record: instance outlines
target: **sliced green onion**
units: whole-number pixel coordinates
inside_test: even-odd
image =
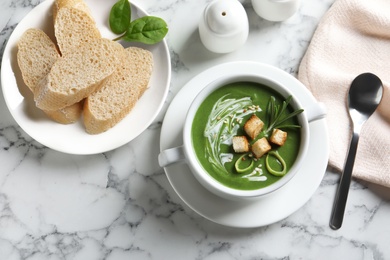
[[[251,164],[248,167],[244,168],[240,168],[240,164],[242,163],[243,159],[247,154],[243,154],[243,155],[239,157],[235,163],[235,168],[238,173],[243,173],[249,171],[253,166],[254,162],[255,161],[251,160]]]
[[[285,175],[287,171],[287,169],[286,164],[284,160],[277,151],[269,151],[266,157],[266,167],[267,169],[272,175],[280,177]],[[269,161],[269,159],[270,155],[274,156],[281,164],[282,166],[282,170],[280,171],[275,170],[271,168]]]

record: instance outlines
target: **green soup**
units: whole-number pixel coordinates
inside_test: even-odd
[[[232,146],[232,137],[237,136],[246,135],[243,127],[246,121],[254,114],[258,116],[267,126],[267,120],[266,109],[271,96],[275,97],[276,104],[281,104],[285,99],[281,95],[265,85],[249,82],[238,82],[221,87],[214,91],[202,102],[195,115],[191,133],[193,146],[198,160],[204,169],[215,179],[226,186],[236,189],[243,190],[252,190],[266,187],[282,178],[271,174],[269,172],[265,166],[265,155],[255,161],[253,166],[245,172],[238,173],[235,167],[235,162],[243,155],[234,152]],[[300,143],[300,128],[293,128],[291,129],[282,129],[288,134],[287,139],[283,146],[272,145],[272,150],[278,152],[285,162],[287,171],[291,168],[297,156]],[[275,158],[270,156],[269,163],[276,169],[281,168],[280,162]],[[297,118],[293,117],[285,123],[298,124]],[[285,113],[287,114],[294,111],[289,105]],[[251,159],[249,157],[248,164]]]

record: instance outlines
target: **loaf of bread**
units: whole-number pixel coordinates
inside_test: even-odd
[[[54,31],[58,46],[62,56],[66,55],[71,52],[80,45],[91,41],[97,38],[101,38],[101,35],[97,27],[95,22],[92,17],[82,10],[78,9],[74,7],[65,6],[58,9],[54,23]]]
[[[29,29],[25,32],[24,32],[18,43],[17,61],[22,74],[22,77],[25,83],[33,93],[37,92],[38,83],[48,74],[51,68],[60,56],[55,44],[53,42],[42,30],[36,29]],[[49,117],[58,122],[64,124],[69,124],[78,120],[81,114],[81,104],[76,104],[59,110],[49,111],[43,110]]]
[[[118,55],[123,49],[122,45],[116,42],[102,38],[95,38],[88,42],[80,45],[68,54],[61,57],[54,63],[49,73],[39,82],[37,90],[34,94],[34,99],[37,107],[46,110],[58,110],[73,104],[82,100],[100,88],[101,84],[115,71],[119,61]]]
[[[119,122],[129,113],[148,86],[153,67],[153,57],[151,52],[137,47],[130,47],[121,53],[121,62],[117,69],[113,74],[103,85],[100,89],[86,98],[83,111],[84,120],[84,124],[87,132],[91,134],[98,134],[108,130]]]

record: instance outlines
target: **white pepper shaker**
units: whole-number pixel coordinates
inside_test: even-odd
[[[296,13],[299,8],[301,0],[252,0],[252,4],[253,8],[258,15],[263,18],[270,21],[282,21],[286,20]]]
[[[200,38],[205,47],[209,50],[216,53],[228,53],[237,49],[245,43],[248,37],[249,27],[248,18],[246,12],[241,3],[237,0],[215,0],[207,5],[199,22],[199,30]]]

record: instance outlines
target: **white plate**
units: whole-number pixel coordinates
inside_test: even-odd
[[[23,130],[34,139],[44,145],[58,151],[74,154],[95,154],[114,149],[127,143],[143,132],[152,122],[158,114],[162,107],[168,94],[171,72],[169,51],[165,40],[153,46],[131,44],[135,46],[140,46],[153,52],[154,66],[149,88],[138,102],[130,114],[114,127],[106,132],[98,135],[90,135],[85,132],[81,119],[77,124],[66,125],[58,124],[47,118],[44,113],[35,107],[31,92],[24,83],[16,60],[17,42],[27,28],[41,28],[54,40],[52,16],[52,8],[53,0],[47,0],[35,7],[17,26],[10,37],[4,52],[1,70],[1,84],[5,101],[13,117]],[[92,14],[103,37],[112,39],[116,36],[111,33],[107,23],[110,10],[116,0],[86,0]],[[132,19],[148,14],[132,3]],[[130,46],[130,43],[122,42],[125,47]]]
[[[186,164],[178,164],[165,168],[166,175],[173,188],[179,196],[189,207],[202,216],[212,221],[226,226],[246,228],[264,226],[282,220],[303,206],[311,197],[320,184],[326,170],[329,155],[328,136],[325,118],[321,120],[310,123],[310,140],[309,149],[303,167],[290,182],[280,189],[264,198],[256,200],[242,202],[230,201],[220,198],[206,190],[194,177]],[[291,92],[299,98],[304,107],[313,105],[316,101],[309,91],[296,79],[282,70],[263,64],[252,62],[233,62],[216,66],[203,72],[188,82],[175,97],[167,111],[162,126],[160,148],[162,150],[182,145],[183,126],[186,114],[193,99],[201,90],[205,86],[219,77],[226,74],[254,73],[272,76],[280,83],[289,86]]]

